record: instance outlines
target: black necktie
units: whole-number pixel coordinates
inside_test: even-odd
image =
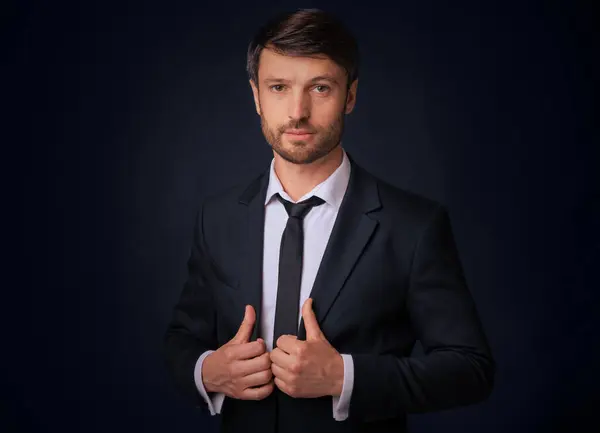
[[[273,341],[273,348],[275,348],[277,340],[281,335],[297,335],[298,326],[300,293],[303,256],[303,219],[314,206],[319,206],[325,202],[321,198],[313,196],[299,203],[293,203],[285,200],[277,193],[277,197],[285,207],[289,217],[282,236],[279,261],[278,287],[277,294]]]

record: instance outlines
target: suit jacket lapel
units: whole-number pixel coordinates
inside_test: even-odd
[[[252,305],[256,313],[256,319],[251,341],[255,340],[259,337],[262,303],[263,275],[263,249],[264,239],[265,201],[269,175],[267,170],[261,176],[254,180],[241,196],[239,202],[245,205],[247,214],[245,231],[246,237],[243,247],[243,253],[244,267],[242,271],[241,288],[246,298],[246,304]]]
[[[373,233],[378,223],[367,214],[372,211],[378,209],[380,205],[376,182],[372,177],[356,164],[347,151],[351,164],[349,184],[340,208],[311,292],[313,307],[318,323],[321,324]],[[245,262],[241,277],[241,287],[247,303],[253,306],[257,315],[254,329],[251,340],[255,340],[259,337],[263,286],[263,255],[265,208],[264,204],[268,185],[269,171],[267,170],[251,183],[240,197],[239,203],[245,205],[247,214],[246,240],[243,255]],[[298,339],[306,339],[306,332],[303,319],[301,319],[298,334]]]
[[[310,296],[313,300],[313,307],[318,323],[322,323],[346,280],[375,230],[379,223],[367,214],[380,207],[379,197],[375,180],[359,167],[348,154],[352,166],[348,187],[341,205],[329,240],[324,253]],[[302,340],[306,339],[306,331],[303,318],[301,320],[297,337]]]

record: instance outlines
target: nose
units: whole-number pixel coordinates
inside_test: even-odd
[[[302,90],[297,90],[292,93],[289,103],[290,104],[288,114],[291,119],[297,120],[306,119],[310,117],[310,95]]]

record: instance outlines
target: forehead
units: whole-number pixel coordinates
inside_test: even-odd
[[[303,80],[309,80],[315,76],[326,75],[333,75],[337,77],[343,77],[345,74],[345,70],[328,57],[324,55],[304,56],[296,56],[280,54],[270,49],[266,48],[261,51],[258,71],[259,81],[268,77],[302,81]]]

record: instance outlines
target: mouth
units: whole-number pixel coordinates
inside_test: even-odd
[[[312,137],[315,133],[307,130],[298,130],[292,129],[294,130],[286,130],[284,134],[288,136],[290,138],[298,140],[305,139]]]

